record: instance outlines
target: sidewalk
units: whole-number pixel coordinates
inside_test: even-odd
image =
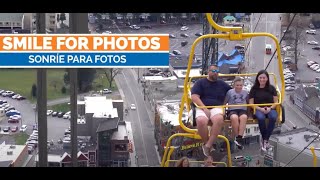
[[[131,122],[125,121],[126,125],[127,132],[129,141],[133,142],[132,143],[133,151],[133,153],[129,153],[130,159],[130,163],[129,167],[138,167],[136,158],[136,154],[134,142],[132,129],[131,124]]]

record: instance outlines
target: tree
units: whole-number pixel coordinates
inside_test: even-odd
[[[112,84],[112,83],[114,80],[115,76],[121,72],[121,71],[120,69],[112,68],[107,68],[109,69],[105,69],[104,73],[109,83],[109,88],[111,88]]]
[[[96,74],[96,69],[92,69],[82,68],[84,69],[80,68],[82,69],[78,69],[77,76],[78,74],[78,88],[80,92],[87,92],[92,89],[92,84]],[[64,80],[65,84],[69,84],[70,82],[70,77],[68,69],[67,71],[64,75]]]
[[[52,80],[50,83],[50,85],[54,87],[55,91],[57,88],[57,86],[59,82],[56,80]]]
[[[60,20],[63,25],[63,21],[67,20],[66,19],[66,14],[64,13],[60,13]]]
[[[294,36],[293,47],[294,45],[294,57],[296,70],[298,70],[297,63],[298,65],[298,54],[299,56],[298,49],[299,51],[298,47],[303,41],[305,34],[306,33],[302,33],[304,30],[304,26],[305,28],[308,24],[308,20],[307,22],[304,18],[297,14],[291,25],[290,30],[291,28]],[[291,16],[293,17],[289,20],[291,21],[291,19],[295,16]]]
[[[33,84],[32,87],[31,91],[31,95],[32,97],[36,97],[37,93],[37,88],[36,84]]]

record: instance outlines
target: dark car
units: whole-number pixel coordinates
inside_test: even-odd
[[[311,48],[315,50],[320,50],[320,46],[316,46],[314,47]]]
[[[25,100],[27,98],[23,96],[19,96],[15,99],[20,100]]]
[[[65,113],[66,112],[59,112],[57,115],[58,118],[62,118]]]
[[[181,37],[189,37],[189,35],[185,33],[180,34]]]
[[[4,127],[3,130],[3,132],[9,132],[10,128],[11,127]]]
[[[147,29],[152,29],[152,26],[148,25],[144,26],[143,27]]]
[[[13,119],[9,118],[8,121],[8,123],[19,123],[19,120],[17,119]]]
[[[203,35],[202,33],[196,33],[195,36],[199,37]]]
[[[186,46],[188,43],[188,41],[182,41],[181,44],[182,47]]]
[[[176,55],[181,55],[182,53],[178,50],[173,50],[173,52],[172,53]]]
[[[52,115],[52,117],[56,117],[58,114],[58,112],[53,112]]]

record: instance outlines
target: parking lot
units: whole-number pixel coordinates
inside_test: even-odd
[[[311,48],[317,45],[310,45],[306,43],[309,41],[315,41],[320,42],[320,36],[319,29],[317,30],[316,35],[306,34],[306,30],[307,30],[311,29],[307,27],[302,31],[301,40],[300,38],[301,41],[298,46],[298,51],[299,49],[300,54],[298,57],[298,71],[296,71],[296,79],[299,79],[303,81],[313,81],[316,77],[320,77],[320,73],[313,70],[308,67],[307,64],[308,61],[314,61],[320,64],[320,55],[319,57],[320,51],[318,50],[314,50]],[[294,61],[294,57],[291,57],[293,61]],[[293,45],[290,46],[293,47]]]
[[[18,123],[8,123],[6,115],[0,123],[1,129],[2,138],[0,138],[0,143],[4,141],[13,143],[14,141],[11,135],[13,132],[10,132],[9,135],[3,133],[3,127],[7,126],[11,127],[16,126],[18,126],[20,130],[20,126],[24,124],[28,126],[27,127],[26,133],[31,135],[33,125],[37,122],[36,118],[37,112],[34,111],[33,106],[28,100],[24,100],[20,101],[13,99],[9,97],[4,97],[0,96],[0,100],[7,100],[7,102],[17,110],[21,112],[22,120]],[[50,116],[49,115],[47,119],[48,127],[48,139],[49,141],[54,140],[55,144],[59,138],[63,137],[65,129],[69,127],[71,125],[70,124],[69,120]],[[19,133],[19,131],[15,132],[14,133]]]

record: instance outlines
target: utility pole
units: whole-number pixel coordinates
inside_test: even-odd
[[[78,79],[77,74],[79,69],[73,68],[69,69],[70,81],[70,97],[71,121],[70,119],[71,125],[71,151],[72,165],[73,167],[77,167],[78,163],[77,162],[77,154],[78,150],[77,143],[77,107]],[[70,13],[69,16],[69,20],[70,28],[69,32],[72,34],[87,34],[89,33],[88,26],[88,14],[86,13]]]
[[[46,69],[42,68],[37,69],[37,101],[38,122],[38,131],[39,135],[38,138],[39,142],[38,146],[39,150],[39,166],[42,167],[47,167],[48,165],[47,141],[47,117],[46,113],[47,107],[47,90],[46,73]],[[37,34],[45,34],[46,32],[46,26],[45,13],[36,13],[36,30]]]

